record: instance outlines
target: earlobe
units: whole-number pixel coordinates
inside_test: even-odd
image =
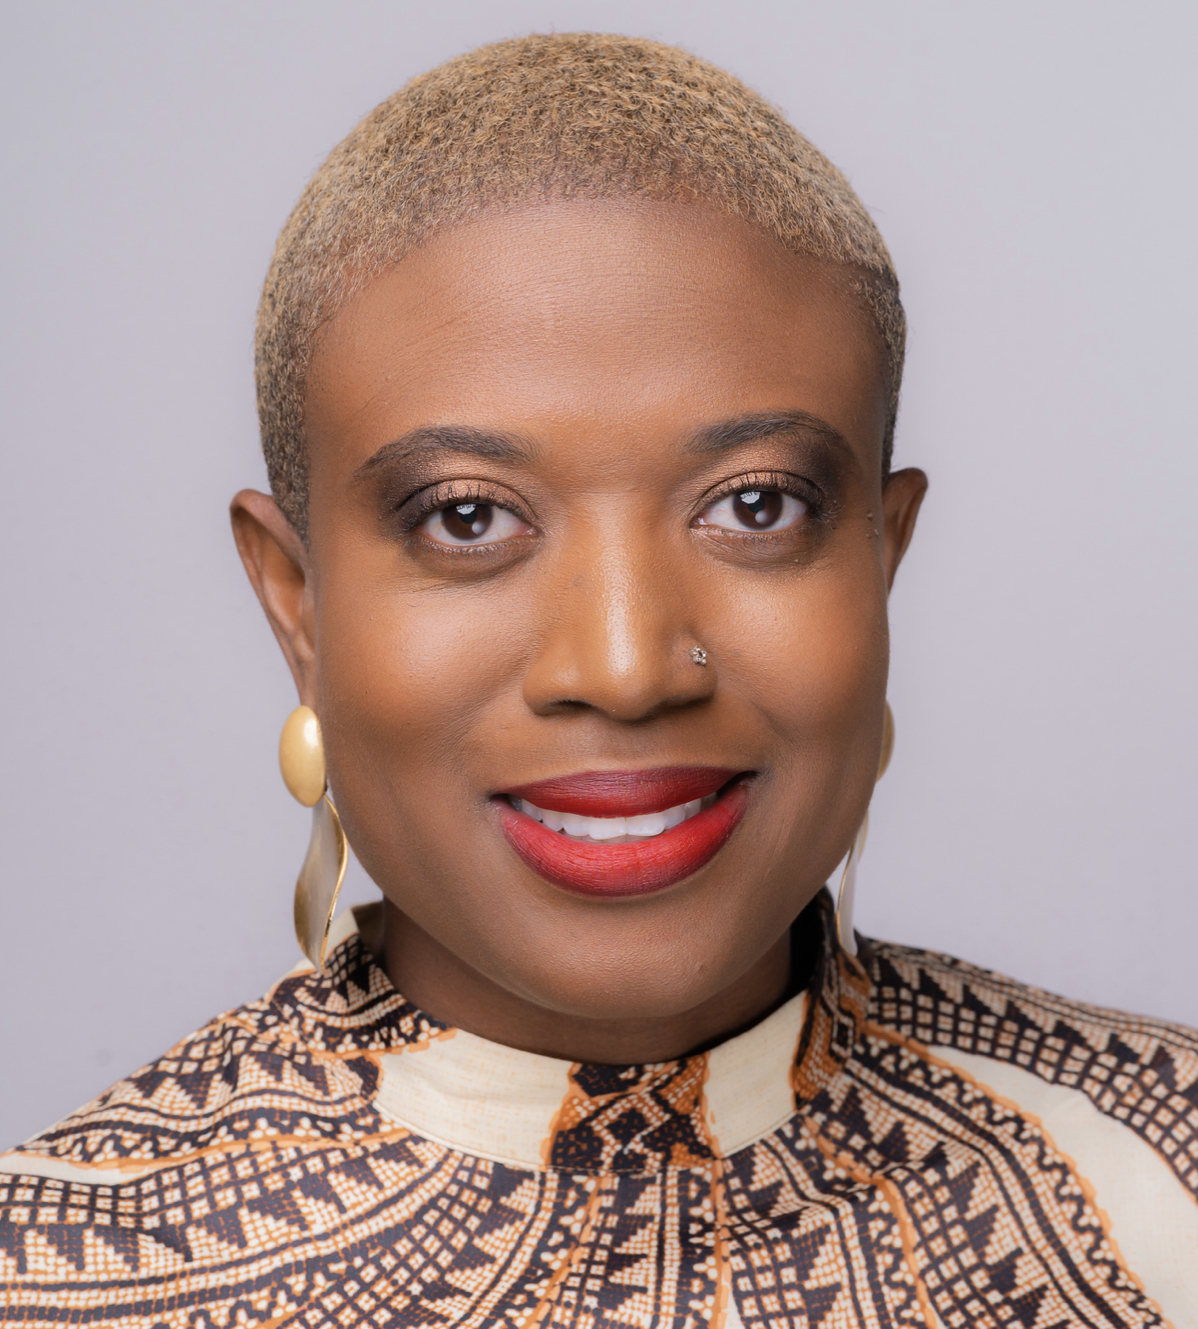
[[[272,497],[257,491],[242,490],[231,500],[230,513],[235,541],[248,576],[289,665],[302,703],[311,705],[315,698],[313,605],[310,560],[302,541]]]
[[[884,558],[888,590],[892,586],[896,572],[914,533],[917,517],[928,487],[928,477],[919,468],[906,468],[889,474],[883,489],[883,520]]]

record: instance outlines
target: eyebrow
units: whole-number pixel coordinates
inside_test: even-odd
[[[848,443],[840,433],[824,421],[806,412],[795,410],[744,415],[703,427],[692,436],[688,445],[690,450],[701,453],[726,451],[743,445],[776,436],[801,434],[813,435],[839,449],[851,451]]]
[[[381,467],[422,454],[444,452],[510,462],[527,462],[531,455],[530,445],[516,435],[464,425],[432,425],[419,427],[384,445],[354,472],[354,479],[364,478]],[[691,436],[687,449],[700,453],[721,452],[774,436],[802,434],[814,435],[840,449],[850,451],[848,443],[838,431],[814,415],[798,410],[743,415],[703,427]]]
[[[363,478],[384,465],[424,453],[448,452],[497,460],[515,462],[528,461],[531,451],[527,443],[514,435],[467,426],[449,425],[433,425],[419,427],[384,445],[354,472],[355,478]]]

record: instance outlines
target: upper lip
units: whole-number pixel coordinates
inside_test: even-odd
[[[635,770],[616,770],[584,772],[516,786],[499,791],[511,799],[523,799],[539,808],[596,817],[634,815],[657,812],[713,794],[742,772],[731,768],[703,766],[688,766]]]

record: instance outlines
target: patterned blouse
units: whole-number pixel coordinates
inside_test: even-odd
[[[1166,1325],[1198,1329],[1198,1033],[1060,999],[941,955],[865,941],[858,961],[837,949],[826,898],[818,907],[821,952],[810,987],[743,1034],[684,1060],[623,1067],[580,1065],[514,1050],[443,1025],[406,1002],[374,963],[348,913],[325,973],[297,969],[260,1001],[224,1015],[44,1134],[0,1158],[0,1319],[19,1324],[63,1323],[185,1329],[287,1325],[300,1329],[570,1325],[586,1329],[835,1329],[898,1325],[1026,1329]]]

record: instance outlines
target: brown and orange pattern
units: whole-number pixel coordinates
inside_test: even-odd
[[[849,1327],[902,1325],[1039,1329],[1165,1325],[1163,1312],[1122,1260],[1088,1185],[1033,1117],[956,1068],[929,1044],[1008,1060],[1046,1081],[1067,1085],[1166,1159],[1179,1188],[1193,1195],[1198,1164],[1198,1037],[1186,1030],[1067,1003],[946,958],[879,943],[863,947],[861,964],[835,950],[829,908],[820,904],[825,946],[790,1073],[796,1111],[786,1124],[724,1157],[705,1123],[706,1055],[648,1067],[574,1067],[540,1167],[512,1167],[424,1138],[383,1114],[374,1103],[383,1055],[420,1048],[450,1033],[399,997],[355,935],[339,945],[325,974],[288,977],[264,1000],[226,1015],[0,1163],[0,1319],[13,1324],[79,1323],[178,1329],[245,1326],[580,1326],[585,1329]]]

